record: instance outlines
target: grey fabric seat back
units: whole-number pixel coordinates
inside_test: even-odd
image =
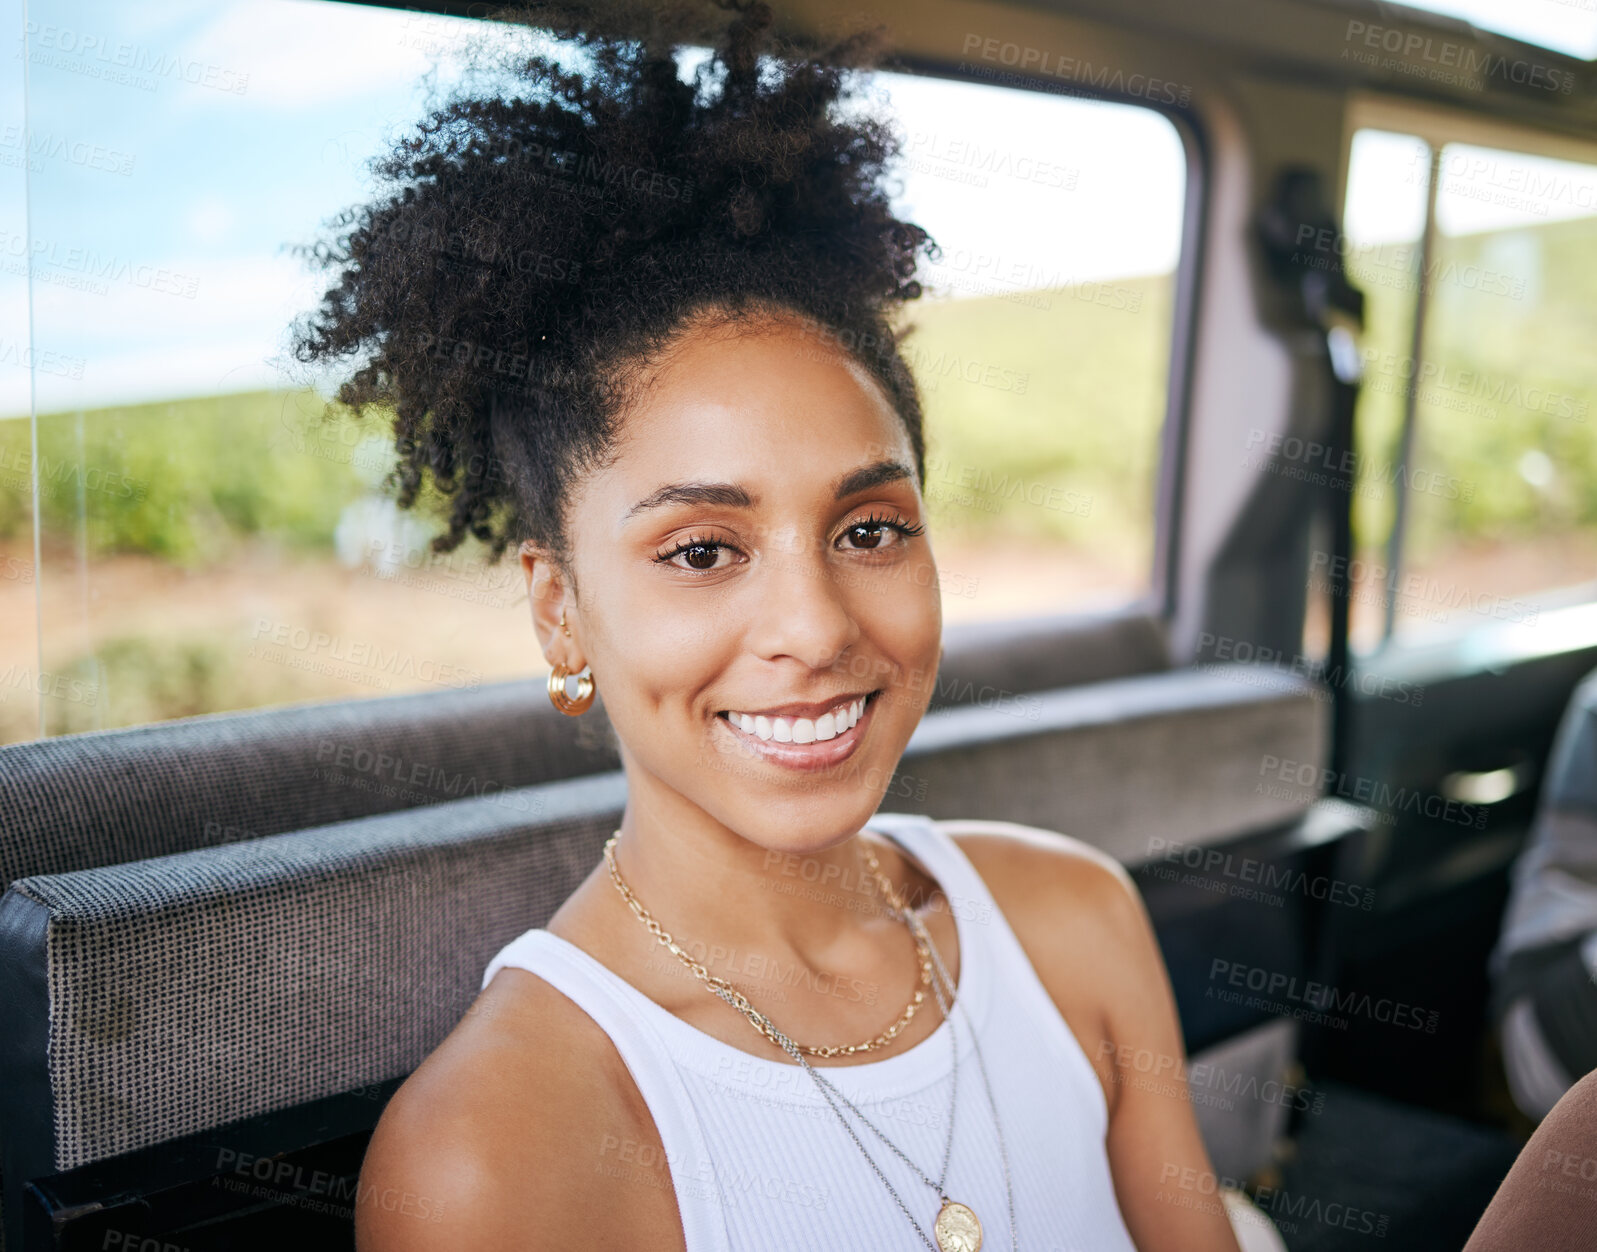
[[[7,958],[32,976],[18,994],[23,1039],[10,1039],[8,1095],[19,1083],[34,1099],[7,1111],[9,1128],[33,1146],[25,1166],[43,1172],[64,1169],[410,1072],[468,1010],[486,961],[509,937],[545,921],[591,866],[625,803],[623,781],[616,772],[118,865],[18,880],[0,904]]]
[[[1044,826],[1092,843],[1128,864],[1140,864],[1169,842],[1201,844],[1291,819],[1306,810],[1322,791],[1318,769],[1328,749],[1329,709],[1324,690],[1297,676],[1247,664],[1220,665],[1116,679],[1084,686],[982,699],[930,713],[916,730],[883,805],[943,817],[981,817]]]
[[[108,865],[19,878],[0,902],[0,945],[6,993],[19,1010],[3,1041],[8,1170],[63,1170],[270,1110],[402,1075],[417,1064],[467,1012],[491,953],[523,930],[542,924],[591,867],[624,805],[624,778],[615,770]],[[1288,818],[1308,807],[1314,795],[1256,794],[1250,783],[1263,753],[1318,760],[1324,744],[1324,706],[1308,683],[1262,686],[1229,671],[1139,677],[1047,694],[1009,706],[947,708],[924,718],[880,809],[1030,822],[1074,834],[1129,859],[1146,859],[1151,836],[1201,842]],[[191,811],[208,812],[210,801],[195,795]],[[307,726],[302,751],[321,739]]]
[[[470,689],[219,713],[117,730],[63,736],[0,748],[0,890],[16,878],[110,865],[615,769],[620,765],[602,700],[580,718],[568,718],[551,708],[542,680],[514,680]],[[1117,673],[1162,668],[1162,645],[1151,621],[1116,617],[1075,627],[1070,647],[1062,647],[1058,619],[952,626],[931,705],[938,708],[976,702],[981,694],[1084,681],[1084,666]]]
[[[564,717],[550,706],[541,681],[518,680],[467,690],[222,713],[117,730],[64,736],[0,748],[0,885],[33,874],[60,873],[211,846],[617,768],[601,706],[583,720]]]

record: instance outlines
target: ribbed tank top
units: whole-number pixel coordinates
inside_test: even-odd
[[[661,1138],[689,1252],[811,1252],[818,1248],[871,1252],[924,1252],[924,1245],[809,1076],[795,1064],[745,1053],[679,1019],[580,948],[541,928],[526,931],[500,949],[484,971],[482,987],[507,964],[537,974],[584,1010],[611,1038],[646,1103]],[[1098,1077],[971,861],[935,821],[919,815],[876,814],[867,828],[895,841],[941,888],[954,915],[961,958],[956,995],[979,1037],[1009,1157],[1019,1247],[1027,1252],[1135,1252],[1114,1194],[1105,1145],[1107,1107]],[[952,1062],[947,1021],[906,1051],[876,1061],[819,1070],[929,1177],[937,1177],[946,1141]],[[945,1194],[975,1210],[982,1224],[985,1252],[1011,1248],[1005,1182],[993,1119],[964,1015],[953,1009],[960,1052],[954,1139]],[[844,1106],[860,1140],[929,1236],[940,1202],[936,1194]],[[661,1164],[619,1147],[601,1153],[595,1167],[619,1178],[661,1176]]]

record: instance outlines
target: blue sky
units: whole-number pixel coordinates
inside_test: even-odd
[[[369,192],[362,163],[423,113],[429,71],[445,86],[453,79],[452,57],[481,25],[422,13],[312,0],[175,0],[132,4],[95,0],[29,0],[26,221],[22,201],[23,121],[16,74],[0,92],[0,322],[0,414],[28,410],[28,369],[5,366],[6,347],[26,342],[24,268],[33,252],[33,351],[40,412],[283,384],[283,337],[294,315],[313,306],[322,287],[284,245],[317,237],[323,219]],[[1176,262],[1186,165],[1173,127],[1150,110],[973,85],[883,76],[884,104],[901,122],[907,143],[900,209],[981,276],[984,259],[1027,270],[1033,286],[1167,272]],[[1410,205],[1376,194],[1358,207],[1359,233],[1402,238]],[[1516,11],[1563,19],[1569,39],[1597,23],[1597,14],[1561,0],[1510,0]],[[1482,230],[1494,222],[1465,197],[1454,225]],[[21,0],[0,0],[0,12],[18,29]],[[1370,160],[1402,162],[1407,152],[1370,149]]]

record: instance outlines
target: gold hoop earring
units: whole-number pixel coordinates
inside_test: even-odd
[[[550,672],[548,680],[548,691],[550,699],[555,708],[569,716],[580,716],[592,705],[596,692],[596,685],[593,676],[585,669],[578,677],[578,694],[574,699],[566,693],[566,680],[573,672],[560,665],[555,665]]]

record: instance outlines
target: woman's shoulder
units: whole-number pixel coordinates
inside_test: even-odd
[[[498,971],[454,1029],[402,1084],[382,1113],[362,1165],[355,1209],[358,1252],[432,1252],[458,1248],[512,1249],[534,1242],[551,1245],[625,1244],[635,1235],[668,1249],[671,1228],[681,1231],[670,1186],[616,1189],[611,1165],[635,1159],[637,1146],[658,1139],[647,1109],[614,1046],[597,1023],[548,982],[527,970],[510,967]]]
[[[1130,1026],[1127,1005],[1160,994],[1168,996],[1167,975],[1141,895],[1127,870],[1115,858],[1083,841],[1054,831],[1005,821],[942,820],[937,827],[959,847],[981,879],[1042,982],[1106,1084],[1106,1098],[1113,1114],[1119,1096],[1104,1055]]]
[[[1140,896],[1129,874],[1117,859],[1081,840],[1053,830],[1006,821],[978,819],[939,819],[934,825],[961,849],[1013,924],[1012,911],[1025,916],[1039,907],[1056,922],[1059,906],[1067,900],[1085,912],[1087,919],[1107,924],[1124,923],[1128,911],[1140,909]]]

